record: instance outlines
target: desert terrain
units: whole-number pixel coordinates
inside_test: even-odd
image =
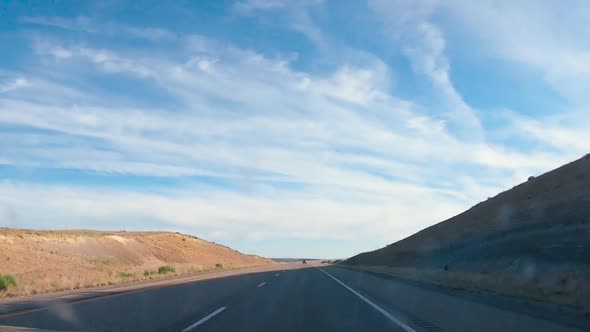
[[[272,263],[267,259],[241,253],[227,247],[184,234],[167,232],[112,232],[77,230],[57,231],[0,228],[0,297],[8,297],[115,284],[189,274],[212,270],[231,269]]]
[[[357,255],[343,262],[347,266],[456,288],[482,292],[490,292],[537,301],[563,304],[590,312],[590,154],[582,158],[540,176],[533,177],[509,190],[481,202],[463,213],[425,229],[409,237],[378,250]]]

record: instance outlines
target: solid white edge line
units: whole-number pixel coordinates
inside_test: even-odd
[[[398,325],[408,332],[417,332],[415,330],[388,312],[383,309],[379,306],[365,297],[336,278],[327,272],[320,268],[316,267],[318,269],[333,279],[351,292],[356,295],[379,312]]]
[[[188,332],[209,320],[226,309],[228,308],[226,307],[222,307],[211,313],[195,323],[182,330],[182,332]]]
[[[266,283],[267,282],[263,282],[256,287],[258,288],[265,285]]]

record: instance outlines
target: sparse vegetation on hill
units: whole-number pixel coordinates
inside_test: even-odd
[[[0,228],[0,250],[7,259],[0,259],[0,271],[10,271],[11,275],[0,278],[0,297],[24,295],[60,290],[66,290],[109,285],[146,279],[163,278],[169,276],[197,273],[217,269],[219,264],[225,268],[237,268],[271,263],[271,261],[257,256],[246,255],[232,249],[191,236],[178,233],[162,232],[106,232],[81,230],[71,231],[49,231]]]
[[[590,268],[586,265],[590,258],[590,177],[590,158],[585,157],[542,175],[530,178],[524,183],[485,201],[454,217],[425,229],[407,238],[375,251],[359,254],[342,263],[351,266],[358,266],[406,278],[428,281],[452,287],[459,287],[452,282],[461,280],[460,287],[471,290],[488,291],[514,296],[567,304],[590,310]]]
[[[125,272],[118,272],[117,275],[118,277],[125,278],[129,278],[134,276],[134,274],[133,273]]]
[[[166,265],[167,266],[163,266],[159,267],[158,272],[160,274],[174,273],[175,271],[174,267],[173,267]]]
[[[153,270],[145,270],[144,272],[144,276],[148,276],[153,275],[158,273],[157,271]]]
[[[8,289],[8,288],[15,287],[16,285],[16,281],[14,276],[9,274],[4,274],[6,275],[0,275],[0,291],[4,291]]]

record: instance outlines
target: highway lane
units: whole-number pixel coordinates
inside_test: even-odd
[[[284,270],[247,274],[153,289],[117,296],[86,300],[74,303],[66,303],[57,300],[40,310],[21,314],[15,313],[0,317],[0,324],[31,327],[54,330],[82,331],[182,331],[220,308],[227,307],[223,312],[195,329],[199,331],[384,331],[401,331],[385,317],[317,269],[307,266],[302,269]]]
[[[526,331],[574,331],[586,329],[552,321],[550,317],[536,317],[482,300],[478,296],[426,287],[376,275],[334,267],[291,265],[291,269],[250,273],[147,289],[76,301],[57,299],[45,303],[41,308],[31,311],[19,311],[0,316],[0,325],[13,325],[63,331],[331,331]]]
[[[242,294],[240,298],[228,299],[218,302],[214,307],[227,309],[194,330],[211,332],[218,331],[324,331],[406,331],[369,305],[356,295],[350,292],[315,268],[288,271],[265,279],[264,283]],[[191,325],[189,321],[178,323],[165,330],[179,331]],[[192,320],[197,322],[200,317],[205,317],[210,312],[205,311]]]
[[[259,272],[173,285],[166,287],[152,288],[126,293],[110,295],[73,302],[67,300],[57,299],[44,303],[40,310],[26,311],[22,314],[16,313],[10,313],[4,316],[0,315],[0,325],[11,325],[33,327],[52,330],[73,331],[153,331],[185,318],[192,318],[203,310],[207,310],[211,301],[221,301],[239,296],[243,292],[253,288],[274,272]]]

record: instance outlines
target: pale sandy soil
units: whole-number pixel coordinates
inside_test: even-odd
[[[177,233],[163,232],[106,232],[77,230],[73,231],[59,231],[27,230],[0,228],[0,274],[11,274],[16,278],[17,286],[0,292],[0,297],[8,297],[54,291],[116,284],[139,280],[154,279],[217,269],[231,269],[250,266],[269,264],[270,260],[256,256],[246,255],[232,249],[194,237]],[[166,265],[172,266],[176,272],[164,274],[157,273],[158,268]]]

